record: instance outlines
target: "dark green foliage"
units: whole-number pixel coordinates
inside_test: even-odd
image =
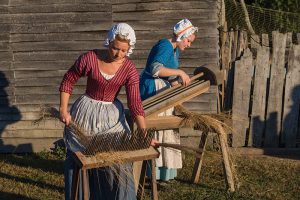
[[[286,12],[300,13],[300,1],[298,0],[261,0],[255,0],[249,2],[250,4],[258,7],[269,8],[269,9],[278,10]]]
[[[296,33],[300,32],[300,0],[253,0],[251,1],[245,1],[247,5],[246,5],[251,24],[254,30],[257,35],[268,34],[270,39],[272,35],[272,31],[278,31],[282,33],[293,32],[293,42],[297,41],[296,40]],[[226,19],[228,23],[228,28],[248,30],[245,20],[245,15],[240,3],[236,0],[225,0],[226,15]]]

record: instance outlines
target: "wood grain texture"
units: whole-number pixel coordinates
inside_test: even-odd
[[[246,49],[244,55],[240,61],[236,61],[234,77],[233,100],[232,111],[232,115],[233,123],[232,127],[234,131],[233,136],[232,147],[236,147],[248,145],[248,142],[246,138],[246,135],[249,128],[249,116],[248,116],[250,101],[251,83],[253,74],[254,72],[254,68],[252,64],[252,54],[250,49]]]
[[[292,148],[296,147],[297,135],[299,128],[298,124],[299,120],[299,113],[300,91],[300,45],[293,45],[290,50],[288,62],[288,68],[285,85],[283,109],[282,126],[281,142],[288,148]]]
[[[269,48],[265,47],[259,47],[257,52],[257,56],[255,68],[254,82],[252,110],[251,115],[250,129],[249,138],[251,141],[249,145],[251,146],[260,147],[262,146],[263,137],[265,129],[265,114],[267,103],[267,83],[269,76],[270,67],[269,62]]]
[[[0,69],[3,74],[0,78],[0,122],[2,129],[0,136],[14,130],[21,134],[24,129],[27,134],[36,128],[29,123],[38,118],[40,107],[45,104],[57,107],[59,103],[59,93],[58,88],[64,74],[73,64],[79,55],[91,49],[98,48],[103,49],[103,42],[106,38],[107,32],[111,25],[118,22],[127,22],[134,28],[137,38],[136,48],[130,58],[134,61],[139,74],[144,67],[151,48],[159,39],[172,36],[173,25],[183,17],[189,17],[193,24],[199,27],[199,34],[191,47],[180,54],[180,67],[192,76],[196,68],[208,63],[213,71],[218,71],[219,56],[218,37],[218,12],[215,0],[201,1],[190,0],[186,1],[154,0],[115,0],[111,1],[105,0],[63,0],[59,1],[37,0],[0,0]],[[202,98],[196,97],[183,103],[193,111],[216,112],[215,93],[207,91]],[[74,88],[70,101],[70,106],[85,90],[86,79],[80,79]],[[126,106],[126,95],[123,88],[118,97]],[[50,131],[57,128],[53,124],[47,122],[43,130]],[[18,144],[12,142],[13,147]]]
[[[281,130],[281,120],[282,108],[283,102],[282,102],[284,82],[285,73],[285,55],[286,39],[286,35],[278,32],[272,32],[272,38],[273,50],[272,59],[270,83],[269,95],[268,99],[267,114],[266,130],[264,144],[265,147],[278,147],[279,143],[279,138]]]

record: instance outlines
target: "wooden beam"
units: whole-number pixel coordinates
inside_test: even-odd
[[[101,153],[97,154],[96,156],[92,156],[88,157],[84,155],[80,152],[74,152],[73,155],[74,159],[79,167],[82,169],[89,169],[110,166],[114,163],[120,163],[118,164],[129,162],[145,160],[150,160],[159,157],[159,153],[155,148],[151,147],[147,148],[149,149],[144,149],[132,151],[126,151],[112,152],[112,156],[103,156],[101,159]]]
[[[180,124],[183,118],[181,118],[177,116],[162,116],[158,117],[150,117],[146,117],[146,120],[147,128],[153,128],[159,130],[173,129],[181,127],[180,126]]]
[[[230,148],[231,153],[233,153],[237,155],[245,155],[250,156],[248,155],[253,155],[257,156],[258,155],[262,156],[265,155],[273,156],[292,157],[300,157],[300,148],[261,148],[243,147],[239,147],[237,148]]]
[[[209,90],[210,85],[209,81],[205,81],[205,82],[198,86],[185,91],[181,93],[170,98],[160,102],[154,106],[148,107],[150,108],[145,109],[145,113],[146,117],[155,116],[162,112],[163,111],[173,107],[191,99]]]
[[[143,104],[143,106],[145,106],[151,102],[152,102],[158,99],[176,89],[177,89],[183,85],[181,84],[179,84],[175,86],[168,89],[153,96],[147,99],[142,102]],[[191,82],[195,80],[196,80],[204,75],[204,73],[199,73],[198,75],[194,76],[191,78]]]

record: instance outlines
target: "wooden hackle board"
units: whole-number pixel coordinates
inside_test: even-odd
[[[150,148],[131,151],[127,151],[111,152],[111,156],[109,156],[109,152],[98,153],[97,155],[93,156],[86,156],[84,155],[80,152],[74,152],[74,157],[76,161],[78,166],[82,169],[89,169],[103,167],[109,166],[113,164],[119,164],[143,160],[148,160],[157,158],[159,155],[158,151],[154,148],[152,147],[148,147]]]

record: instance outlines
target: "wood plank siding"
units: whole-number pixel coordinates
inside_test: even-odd
[[[191,75],[197,67],[208,64],[214,72],[218,72],[219,54],[218,11],[217,0],[198,1],[148,0],[62,0],[58,1],[50,0],[0,0],[0,152],[38,151],[52,147],[54,142],[62,138],[63,126],[60,122],[53,120],[47,120],[38,124],[32,122],[40,117],[40,107],[46,104],[57,108],[59,104],[59,85],[64,73],[74,62],[80,54],[94,48],[103,48],[103,42],[106,37],[107,31],[114,23],[121,22],[129,23],[136,30],[137,43],[131,58],[134,62],[139,72],[144,68],[149,51],[158,39],[165,37],[171,37],[174,24],[184,17],[189,18],[195,26],[199,27],[198,37],[190,48],[180,54],[180,66]],[[216,93],[216,88],[212,86],[210,91],[185,103],[186,107],[192,110],[202,112],[215,112],[217,108]],[[71,104],[85,89],[86,79],[82,78],[76,85],[70,100]],[[123,89],[118,97],[126,105],[125,93]]]

